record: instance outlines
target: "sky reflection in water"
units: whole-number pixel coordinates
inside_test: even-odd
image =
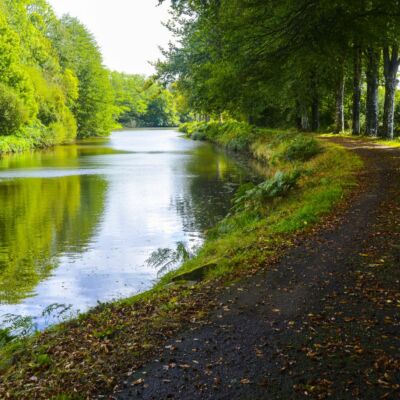
[[[60,147],[42,152],[4,157],[0,162],[0,315],[8,313],[38,317],[51,303],[71,304],[73,311],[83,311],[101,302],[132,295],[149,288],[157,277],[157,271],[145,264],[145,260],[156,248],[175,248],[177,242],[182,241],[192,246],[201,243],[203,232],[227,213],[234,188],[247,177],[245,170],[225,154],[206,143],[194,142],[181,138],[177,132],[170,130],[137,130],[114,133],[110,139],[95,140],[77,145]],[[40,317],[36,320],[41,329],[52,320]]]

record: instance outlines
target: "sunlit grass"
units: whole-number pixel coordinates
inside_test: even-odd
[[[328,133],[318,134],[319,137],[326,138],[342,137],[351,139],[356,140],[369,142],[380,145],[392,147],[400,147],[400,138],[396,138],[392,140],[374,137],[363,135],[353,135],[351,132],[347,131],[346,132],[338,134]]]

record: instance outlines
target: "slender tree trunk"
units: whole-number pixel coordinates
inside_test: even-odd
[[[395,95],[398,81],[397,79],[397,75],[400,63],[399,54],[399,50],[397,46],[392,46],[391,52],[389,47],[385,47],[383,52],[384,56],[384,64],[385,86],[385,99],[384,110],[383,133],[384,137],[391,139],[394,137],[394,121],[395,99]]]
[[[379,120],[378,92],[379,84],[379,71],[380,53],[370,47],[366,52],[367,56],[367,89],[366,112],[366,134],[372,136],[378,136]]]
[[[319,109],[320,105],[320,101],[319,97],[318,88],[317,78],[315,74],[311,80],[312,104],[311,102],[311,128],[313,132],[315,132],[319,130],[320,126],[320,113]]]
[[[313,132],[315,132],[319,130],[320,126],[320,122],[319,117],[320,119],[319,106],[319,99],[318,95],[314,97],[312,104],[312,123],[311,127]]]
[[[309,119],[308,117],[307,106],[304,104],[302,104],[301,113],[301,129],[304,131],[309,131],[310,129]]]
[[[295,121],[297,129],[300,131],[302,130],[301,117],[301,108],[300,101],[298,100],[296,100],[296,114]]]
[[[353,93],[353,111],[352,120],[353,124],[352,129],[352,133],[355,135],[359,135],[361,130],[360,129],[361,100],[361,85],[362,69],[361,46],[354,46],[354,70]]]
[[[344,72],[340,70],[340,75],[337,82],[336,95],[336,102],[335,125],[335,133],[340,133],[344,132],[344,126],[345,122],[344,115],[344,97],[345,83]]]
[[[309,131],[310,129],[307,107],[307,106],[305,102],[301,100],[296,101],[297,109],[297,116],[296,120],[298,129],[302,131]]]

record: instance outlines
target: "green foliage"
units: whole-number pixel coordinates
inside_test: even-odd
[[[0,135],[11,135],[17,132],[22,125],[27,122],[28,118],[28,111],[23,101],[14,90],[4,84],[0,84]]]
[[[1,0],[0,7],[0,152],[13,152],[73,141],[77,136],[106,135],[116,126],[114,121],[118,114],[118,108],[114,104],[114,94],[111,85],[109,73],[102,64],[101,54],[93,37],[81,23],[74,18],[68,17],[59,20],[49,4],[44,0],[33,0],[28,3],[24,0]]]
[[[5,346],[14,340],[15,337],[12,334],[9,329],[0,329],[0,348],[4,347]]]
[[[41,367],[47,367],[51,365],[52,364],[52,360],[50,356],[47,354],[39,354],[36,359],[36,364]]]
[[[0,153],[16,153],[34,149],[36,143],[31,140],[27,138],[20,137],[14,136],[0,136]]]
[[[142,127],[146,126],[153,127],[166,127],[179,125],[180,117],[177,111],[177,107],[174,94],[169,90],[164,88],[154,81],[146,79],[140,75],[132,75],[116,72],[111,72],[111,81],[116,98],[116,104],[120,110],[118,122],[127,127]]]
[[[214,122],[204,123],[195,122],[187,123],[180,126],[180,131],[185,133],[190,137],[196,140],[208,140],[219,144],[223,146],[228,150],[241,152],[250,150],[250,146],[253,141],[256,134],[255,129],[247,123],[232,121],[225,123]]]
[[[334,207],[355,183],[353,172],[361,167],[362,163],[359,159],[346,150],[337,146],[321,144],[324,150],[306,161],[297,161],[294,167],[293,161],[283,159],[278,165],[271,164],[262,171],[268,176],[265,181],[258,185],[248,183],[239,188],[230,214],[208,233],[207,240],[196,257],[187,261],[179,270],[172,272],[161,279],[163,283],[169,282],[172,277],[194,270],[199,267],[212,263],[217,265],[206,274],[208,278],[229,274],[250,266],[263,264],[268,255],[273,255],[276,248],[284,242],[285,235],[306,229]],[[259,161],[276,159],[278,152],[296,138],[298,133],[261,130],[256,132],[249,149]],[[184,130],[189,129],[186,124]]]
[[[99,136],[108,135],[112,129],[116,127],[115,120],[119,112],[114,103],[114,93],[111,85],[110,74],[102,65],[102,57],[97,44],[92,34],[75,18],[64,16],[60,23],[60,36],[53,41],[61,62],[61,66],[69,71],[69,93],[78,97],[73,105],[72,110],[77,121],[78,137]],[[74,75],[77,79],[78,87],[74,89]]]
[[[296,187],[301,173],[297,170],[288,172],[277,171],[273,177],[261,183],[253,188],[246,190],[244,193],[240,192],[235,196],[233,209],[235,212],[248,210],[255,211],[265,210],[265,209],[272,201],[287,195],[290,191]]]
[[[164,50],[165,60],[158,63],[158,75],[166,84],[173,82],[196,115],[217,118],[222,114],[259,126],[274,128],[296,127],[305,130],[331,129],[341,123],[341,117],[337,118],[338,102],[344,81],[344,100],[340,100],[345,112],[345,126],[351,127],[352,119],[355,62],[354,50],[360,46],[362,52],[362,69],[368,76],[367,53],[372,50],[377,54],[378,74],[375,81],[382,81],[383,63],[379,55],[384,48],[394,49],[391,65],[397,68],[400,63],[398,52],[400,41],[400,15],[392,11],[398,7],[396,0],[376,0],[368,2],[339,0],[333,1],[284,0],[280,1],[264,0],[245,1],[235,0],[204,1],[199,0],[178,0],[172,2],[169,28],[176,40]],[[366,115],[366,97],[362,96],[360,124],[365,125]],[[362,85],[362,93],[368,92],[366,85]]]
[[[304,134],[300,134],[295,131],[277,132],[259,128],[255,128],[246,123],[234,121],[224,123],[214,122],[191,122],[180,125],[179,130],[194,140],[208,140],[222,146],[231,151],[244,152],[250,152],[257,158],[262,159],[273,164],[290,161],[293,162],[302,162],[310,160],[323,150],[317,140],[312,136]]]
[[[276,154],[276,158],[282,161],[308,161],[322,151],[322,149],[319,143],[314,137],[302,135],[298,135],[293,138],[295,139],[285,142]]]
[[[178,264],[185,262],[194,257],[194,252],[187,248],[184,242],[178,242],[175,250],[167,248],[161,248],[154,251],[146,261],[146,264],[154,268],[158,269],[158,274],[162,274],[166,272]]]
[[[8,336],[9,341],[11,341],[18,337],[27,337],[31,335],[35,330],[35,326],[32,317],[28,316],[24,316],[9,314],[5,314],[7,315],[2,316],[2,325],[5,327],[3,333],[3,337]]]

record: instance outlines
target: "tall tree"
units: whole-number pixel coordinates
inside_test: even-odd
[[[367,88],[366,111],[366,134],[372,136],[378,136],[379,120],[378,90],[379,88],[379,72],[380,52],[373,48],[374,47],[370,47],[366,50],[367,66],[366,74],[367,80]]]
[[[111,85],[109,72],[103,66],[101,53],[93,36],[77,19],[65,15],[61,21],[63,30],[61,40],[55,42],[60,55],[61,62],[64,67],[74,71],[79,81],[79,96],[74,106],[73,111],[78,123],[78,132],[80,137],[85,137],[95,135],[108,135],[115,125],[115,119],[118,114],[118,109],[114,104],[114,94]]]
[[[345,126],[344,104],[345,90],[345,79],[343,67],[339,70],[338,74],[336,88],[336,98],[335,121],[335,133],[340,133],[344,132]]]
[[[362,51],[360,45],[354,45],[354,64],[353,87],[353,99],[352,122],[352,131],[353,135],[359,135],[361,132],[360,118],[361,112],[361,105],[362,83]]]
[[[383,51],[384,65],[385,89],[384,115],[383,120],[383,135],[391,140],[394,136],[394,120],[395,100],[395,96],[398,82],[397,77],[400,61],[398,44],[391,46],[385,46]]]

